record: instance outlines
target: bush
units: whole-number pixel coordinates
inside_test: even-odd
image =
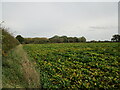
[[[16,46],[20,44],[19,41],[14,38],[14,36],[13,36],[5,29],[0,29],[2,32],[2,55],[5,56],[8,51]]]
[[[24,42],[24,38],[20,35],[17,35],[16,38],[21,44]]]

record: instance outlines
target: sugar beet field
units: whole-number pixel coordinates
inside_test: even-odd
[[[59,44],[55,43],[57,44],[28,44],[24,45],[24,49],[27,53],[31,61],[36,62],[36,68],[39,70],[40,74],[40,83],[42,88],[60,88],[69,89],[88,88],[112,88],[114,87],[119,88],[120,84],[119,69],[120,62],[119,64],[120,57],[118,56],[120,55],[118,50],[120,50],[119,46],[118,48],[118,43],[63,43]]]

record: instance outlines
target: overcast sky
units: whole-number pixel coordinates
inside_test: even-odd
[[[15,35],[20,34],[24,37],[51,37],[55,35],[65,35],[69,36],[78,37],[84,36],[88,39],[86,40],[110,40],[113,34],[119,33],[118,32],[118,3],[116,2],[4,2],[2,6],[2,17],[5,22],[5,25],[10,28],[9,29],[10,31],[15,33]]]

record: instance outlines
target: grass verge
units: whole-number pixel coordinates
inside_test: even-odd
[[[29,61],[27,57],[27,55],[24,51],[22,47],[22,45],[17,46],[16,48],[9,51],[6,57],[3,57],[2,64],[3,70],[2,68],[3,73],[2,71],[3,75],[2,77],[3,79],[3,88],[37,88],[41,87],[39,85],[39,74],[35,69],[32,63],[32,62]]]

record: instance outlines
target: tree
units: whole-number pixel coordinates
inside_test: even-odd
[[[78,41],[81,42],[86,42],[86,38],[82,36],[83,37],[78,38]]]
[[[76,37],[74,37],[74,42],[79,42],[78,38]]]
[[[16,38],[21,44],[24,42],[24,38],[20,35],[17,35]]]
[[[118,34],[114,35],[113,36],[111,39],[111,41],[120,42],[120,35]]]
[[[49,38],[50,42],[55,43],[60,43],[61,41],[59,36],[56,35],[51,38]]]
[[[68,43],[74,43],[75,42],[75,38],[73,37],[68,37]]]
[[[62,38],[64,43],[67,43],[68,41],[68,37],[66,36],[62,36],[59,38]]]

